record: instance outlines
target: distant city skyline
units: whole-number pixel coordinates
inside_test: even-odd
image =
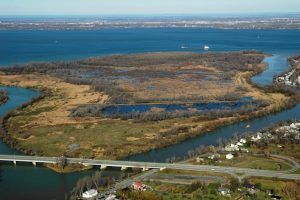
[[[298,0],[247,0],[165,0],[153,0],[149,1],[143,0],[0,0],[0,15],[186,15],[191,14],[195,15],[216,14],[244,14],[277,13],[300,13],[300,1]]]

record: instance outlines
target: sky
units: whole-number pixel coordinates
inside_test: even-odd
[[[300,0],[0,0],[0,15],[142,15],[178,14],[176,15],[185,14],[235,14],[246,13],[244,14],[259,13],[300,13]]]

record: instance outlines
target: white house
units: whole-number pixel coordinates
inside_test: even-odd
[[[293,124],[290,124],[290,128],[294,129],[298,129],[297,125],[295,123],[291,123]]]
[[[229,189],[225,188],[219,188],[218,191],[221,195],[225,196],[229,196],[231,192]]]
[[[239,147],[238,146],[234,144],[229,144],[231,145],[227,145],[225,148],[225,151],[229,152],[234,151],[238,151],[239,149]]]
[[[234,158],[235,157],[231,154],[227,154],[226,157],[226,159],[230,160]]]
[[[252,136],[251,139],[251,141],[255,142],[261,139],[262,137],[262,133],[258,132],[256,136]]]
[[[300,128],[300,123],[293,123],[299,128]]]
[[[98,194],[97,190],[93,189],[86,191],[82,194],[82,198],[87,199],[92,198],[97,196]]]
[[[247,142],[246,139],[242,138],[240,139],[240,143],[246,144],[245,143]]]

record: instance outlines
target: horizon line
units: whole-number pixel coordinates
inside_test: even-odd
[[[158,14],[160,13],[146,14],[15,14],[1,15],[0,13],[0,17],[100,17],[111,16],[122,17],[126,16],[143,17],[149,17],[153,16],[160,17],[158,16],[166,17],[171,16],[169,17],[177,16],[175,17],[186,16],[200,16],[198,17],[204,16],[208,16],[212,17],[217,16],[233,16],[237,15],[246,16],[259,16],[269,15],[267,16],[274,15],[300,15],[300,12],[263,12],[251,13],[253,12],[245,13],[246,12],[242,13],[235,12],[229,13],[230,12],[226,13],[200,13],[202,14],[196,13],[166,13]]]

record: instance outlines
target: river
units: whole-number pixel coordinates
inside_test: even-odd
[[[273,75],[280,73],[288,69],[287,58],[292,55],[300,54],[300,30],[238,30],[166,28],[168,29],[110,29],[90,31],[0,31],[0,64],[5,65],[43,60],[67,60],[84,58],[89,56],[119,53],[135,53],[155,51],[182,51],[181,46],[187,46],[193,48],[206,44],[210,46],[213,51],[231,51],[249,49],[257,49],[274,55],[265,59],[269,66],[265,72],[253,78],[255,82],[262,84],[271,84]],[[29,165],[21,165],[15,166],[3,163],[0,167],[0,199],[18,200],[23,199],[63,199],[80,177],[94,173],[94,170],[77,173],[63,174],[57,174],[44,167],[33,167]],[[192,149],[202,144],[206,145],[215,144],[218,138],[229,138],[235,133],[242,133],[246,131],[255,131],[276,122],[293,118],[300,119],[300,103],[294,108],[256,119],[237,123],[226,126],[178,144],[139,155],[132,156],[127,159],[132,160],[164,162],[167,157],[185,155],[188,149]],[[8,91],[9,101],[0,107],[0,116],[28,101],[33,97],[39,95],[39,91],[12,87],[1,87]],[[0,143],[0,154],[20,154],[1,142]],[[120,173],[115,169],[110,169],[103,172],[103,175],[116,176]],[[249,124],[251,128],[244,128]]]

